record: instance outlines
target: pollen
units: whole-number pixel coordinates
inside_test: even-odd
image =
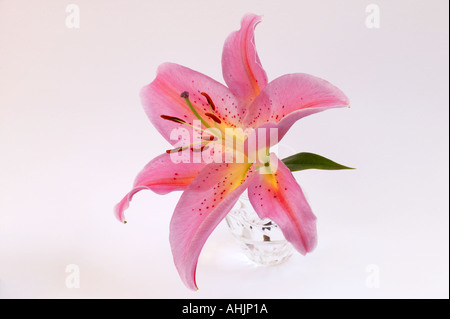
[[[165,115],[161,115],[161,119],[162,117],[163,119],[178,123],[182,124],[186,124],[186,121],[183,120],[179,118],[171,116]]]
[[[210,97],[207,93],[203,92],[199,93],[204,96],[207,100],[207,101],[210,106],[212,110],[213,111],[217,110],[216,109],[215,105]]]
[[[215,115],[211,113],[205,113],[206,117],[207,116],[216,122],[216,123],[221,124],[221,120]]]
[[[174,149],[168,150],[166,150],[166,153],[170,154],[171,153],[180,152],[184,149],[181,147],[179,147]]]

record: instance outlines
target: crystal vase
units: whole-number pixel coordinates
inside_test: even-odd
[[[226,217],[226,222],[232,233],[239,243],[247,257],[252,261],[261,265],[274,265],[282,263],[289,259],[292,255],[294,250],[292,245],[286,240],[280,228],[274,222],[269,219],[260,219],[253,208],[248,198],[247,192],[243,192],[236,204]]]

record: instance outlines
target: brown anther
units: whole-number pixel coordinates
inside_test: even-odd
[[[184,149],[181,147],[179,147],[174,149],[168,150],[166,150],[166,153],[170,154],[171,153],[180,152]]]
[[[202,152],[210,147],[206,145],[202,146],[202,147],[198,149],[198,148],[196,149],[192,147],[190,148],[192,152]]]
[[[220,124],[221,122],[221,120],[215,115],[211,113],[205,113],[205,115],[209,117],[215,121],[216,123]]]
[[[218,139],[214,136],[212,135],[211,135],[209,136],[202,136],[202,140],[209,141],[214,141]]]
[[[187,123],[183,120],[179,118],[171,116],[165,115],[161,115],[161,119],[162,117],[163,119],[171,121],[182,124],[186,124]]]
[[[211,107],[214,112],[215,110],[216,109],[214,104],[212,100],[208,94],[204,92],[201,92],[201,96],[202,95],[206,98],[208,103]]]

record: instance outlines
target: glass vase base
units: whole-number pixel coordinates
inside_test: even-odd
[[[280,228],[274,222],[269,219],[260,219],[254,210],[245,194],[241,196],[238,202],[226,217],[226,222],[232,234],[236,238],[244,253],[250,260],[259,265],[276,265],[286,262],[292,255],[294,251],[293,247],[284,237]]]

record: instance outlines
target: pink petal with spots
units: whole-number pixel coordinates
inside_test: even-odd
[[[192,141],[192,129],[185,125],[162,119],[160,115],[166,115],[172,117],[176,117],[192,125],[194,119],[197,119],[189,108],[184,98],[180,97],[180,94],[185,91],[189,92],[189,98],[197,112],[214,128],[214,121],[203,114],[210,112],[210,107],[206,98],[200,93],[204,92],[209,95],[216,107],[215,115],[226,124],[237,124],[242,117],[237,110],[237,100],[228,88],[207,76],[200,73],[179,65],[171,63],[165,63],[159,66],[155,80],[141,90],[141,100],[146,114],[157,129],[170,143],[174,144],[178,142],[170,139],[170,134],[173,128],[186,127],[191,134]]]
[[[275,174],[255,174],[255,177],[251,180],[248,191],[250,201],[261,219],[268,218],[275,222],[281,229],[286,239],[303,255],[312,251],[315,247],[317,242],[316,223],[316,218],[313,214],[309,205],[306,200],[302,191],[291,172],[282,161],[278,160],[278,166]]]
[[[129,207],[129,204],[135,194],[140,191],[146,189],[151,190],[158,194],[166,194],[170,192],[185,189],[205,166],[203,163],[173,163],[170,157],[170,154],[165,153],[155,158],[147,164],[137,176],[134,183],[133,188],[115,207],[114,211],[115,215],[121,222],[125,221],[124,211]]]
[[[251,103],[267,84],[267,76],[260,62],[256,49],[254,37],[254,30],[256,26],[261,20],[261,16],[252,14],[248,14],[243,17],[240,30],[231,33],[225,42],[223,50],[222,61],[222,66],[223,76],[225,81],[232,92],[239,97],[244,108]]]
[[[196,290],[197,288],[195,277],[197,262],[202,248],[210,234],[231,209],[247,186],[253,174],[248,164],[220,164],[212,163],[205,167],[183,193],[175,209],[170,226],[170,241],[175,265],[183,282],[188,288]]]
[[[244,125],[253,127],[257,127],[267,122],[271,122],[278,123],[279,130],[279,139],[281,139],[289,129],[297,120],[306,116],[332,108],[336,108],[349,106],[349,100],[341,90],[323,79],[308,74],[297,73],[282,76],[269,83],[261,93],[251,105],[244,121]]]

